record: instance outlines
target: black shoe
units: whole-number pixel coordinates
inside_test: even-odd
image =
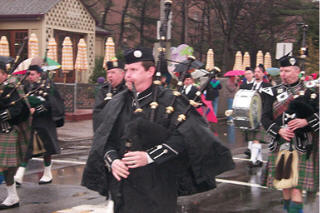
[[[246,155],[250,158],[251,156],[251,152],[248,148],[244,153]]]
[[[0,210],[3,210],[13,208],[19,207],[19,203],[19,202],[12,205],[6,206],[8,205],[0,204]]]
[[[39,185],[49,184],[52,183],[52,180],[48,181],[39,181]]]
[[[263,162],[258,160],[259,161],[257,161],[254,163],[250,161],[249,163],[249,167],[251,168],[256,167],[262,167],[263,166]]]

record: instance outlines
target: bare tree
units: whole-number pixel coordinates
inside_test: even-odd
[[[100,26],[103,28],[105,28],[107,15],[110,10],[110,8],[111,8],[113,4],[112,0],[104,0],[104,9],[102,17]]]
[[[125,29],[125,18],[128,12],[128,8],[130,3],[130,0],[126,0],[126,1],[121,14],[121,19],[120,23],[119,38],[118,43],[121,48],[123,48],[123,37]]]

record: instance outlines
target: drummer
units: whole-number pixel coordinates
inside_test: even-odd
[[[249,89],[249,90],[251,89],[254,82],[254,76],[253,69],[250,67],[246,67],[245,70],[244,74],[245,80],[240,86],[240,89]]]
[[[245,152],[250,158],[249,166],[252,167],[260,167],[263,165],[262,158],[262,146],[260,142],[263,138],[263,129],[259,127],[257,129],[251,130],[247,130],[244,132],[246,140],[248,141],[248,148]],[[259,64],[254,70],[254,79],[251,83],[247,84],[244,86],[242,86],[242,89],[253,90],[255,90],[259,92],[260,88],[270,87],[272,85],[263,81],[265,70],[263,65]],[[250,72],[253,72],[249,69],[247,69],[245,73],[246,79],[250,81],[250,76],[252,79]]]

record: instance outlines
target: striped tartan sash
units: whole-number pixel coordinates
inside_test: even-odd
[[[303,87],[303,83],[299,83],[296,87],[290,88],[287,90],[288,94],[288,98],[285,100],[281,102],[279,102],[276,98],[276,100],[273,104],[273,118],[275,119],[284,113],[288,108],[291,101],[293,100],[295,95],[299,93],[299,91],[304,90],[304,91],[307,90]]]

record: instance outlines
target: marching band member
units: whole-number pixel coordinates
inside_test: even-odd
[[[29,70],[28,68],[29,75],[28,79],[30,84],[25,85],[25,91],[28,95],[28,99],[30,104],[30,112],[32,116],[31,136],[27,151],[24,160],[16,172],[15,179],[16,183],[20,184],[23,182],[23,178],[28,161],[34,156],[43,155],[44,161],[44,171],[43,176],[39,179],[39,184],[47,184],[52,182],[52,174],[51,170],[52,166],[51,155],[60,153],[60,148],[58,143],[56,127],[62,126],[64,122],[64,103],[58,91],[51,80],[45,77],[42,69],[37,65],[30,65]],[[56,113],[60,113],[59,118],[56,117]]]
[[[157,75],[151,49],[139,48],[126,51],[125,80],[128,88],[115,96],[102,111],[105,118],[95,133],[93,143],[83,175],[82,184],[88,188],[97,191],[101,194],[107,196],[109,189],[111,193],[111,197],[115,203],[115,213],[128,213],[133,211],[141,213],[175,213],[177,206],[177,196],[183,194],[190,194],[215,188],[215,176],[234,167],[230,151],[219,143],[217,138],[211,132],[206,123],[193,107],[189,113],[185,116],[179,113],[189,106],[184,97],[177,96],[177,103],[168,122],[164,116],[174,95],[171,90],[160,87],[156,95],[158,101],[153,102],[154,88],[160,81],[153,81],[154,75]],[[154,121],[147,119],[152,111],[151,107],[156,105],[157,109]],[[180,117],[184,122],[176,128],[171,129]]]
[[[240,85],[240,89],[246,89],[251,90],[252,86],[254,82],[254,74],[252,68],[248,67],[245,68],[244,76],[246,80],[247,81],[245,81]]]
[[[29,111],[24,99],[19,95],[22,89],[12,76],[9,80],[5,62],[0,61],[0,133],[0,169],[3,171],[5,179],[7,191],[7,197],[0,205],[0,210],[17,207],[19,206],[19,197],[16,190],[16,185],[14,181],[14,176],[16,169],[22,160],[22,158],[25,154],[28,141],[27,131],[28,127],[27,121],[29,116]]]
[[[269,149],[270,149],[267,166],[266,183],[268,187],[282,189],[284,202],[284,208],[291,213],[303,213],[303,204],[302,191],[315,192],[319,190],[319,156],[318,152],[319,148],[319,104],[318,89],[308,88],[304,85],[304,82],[299,79],[300,68],[296,58],[287,55],[280,59],[280,72],[281,84],[271,88],[266,88],[262,90],[263,97],[263,106],[262,123],[267,132],[267,138],[269,142]]]
[[[258,127],[258,128],[249,132],[248,132],[250,136],[249,138],[248,145],[250,159],[249,167],[260,167],[263,165],[262,158],[262,146],[260,142],[261,141],[263,140],[264,131],[263,128]],[[247,89],[252,90],[258,91],[259,92],[261,88],[271,87],[271,84],[267,83],[263,81],[264,75],[265,77],[264,67],[261,63],[255,68],[254,73],[254,80],[252,84],[248,85]]]
[[[191,75],[192,74],[187,73],[184,80],[184,84],[183,88],[182,93],[188,97],[188,99],[192,100],[196,97],[196,93],[198,90],[198,88],[197,87],[192,84],[194,84],[194,80]]]
[[[98,91],[98,92],[95,98],[95,102],[93,112],[93,130],[95,133],[95,131],[101,123],[102,117],[100,114],[101,111],[107,103],[108,101],[112,99],[112,97],[121,91],[125,89],[124,76],[123,64],[116,60],[112,60],[114,61],[110,61],[106,62],[106,66],[107,68],[106,70],[107,80]]]

